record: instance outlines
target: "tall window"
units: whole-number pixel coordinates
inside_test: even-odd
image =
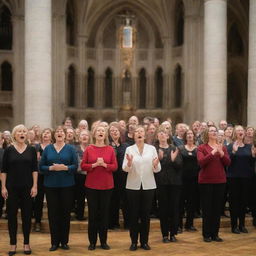
[[[156,89],[156,108],[162,108],[163,106],[163,72],[162,68],[158,67],[160,68],[157,68],[155,75]]]
[[[8,62],[4,62],[1,66],[1,90],[6,91],[12,91],[13,85],[12,68],[12,67]]]
[[[113,85],[112,72],[110,68],[107,68],[106,72],[105,73],[105,107],[110,108],[113,106],[112,100],[113,88],[112,83]]]
[[[182,105],[182,69],[180,65],[178,65],[175,70],[174,83],[174,96],[175,94],[174,103],[174,107],[177,108],[181,107]]]
[[[182,0],[176,0],[175,10],[175,14],[174,19],[175,17],[174,25],[175,23],[174,32],[174,44],[175,46],[179,46],[183,45],[184,39],[184,5]]]
[[[1,7],[0,8],[0,49],[9,50],[13,49],[12,48],[12,28],[11,13],[9,9],[4,5]]]
[[[76,41],[76,37],[75,20],[75,10],[73,0],[68,0],[66,8],[66,43],[69,45],[74,46]]]
[[[139,73],[139,108],[146,108],[146,89],[147,85],[146,72],[144,68],[142,68]]]
[[[95,80],[94,71],[91,67],[88,69],[87,84],[87,106],[90,107],[94,107],[94,90]]]
[[[68,72],[68,106],[70,107],[74,107],[75,105],[76,86],[76,75],[75,68],[72,66],[70,66]]]
[[[231,27],[228,34],[228,53],[234,56],[239,56],[243,55],[244,50],[243,43],[237,24],[234,23]]]

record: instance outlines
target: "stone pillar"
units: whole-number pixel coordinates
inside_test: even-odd
[[[186,11],[185,14],[184,39],[183,53],[184,59],[184,66],[182,72],[184,72],[184,78],[182,86],[182,104],[184,111],[184,118],[189,124],[193,121],[198,119],[202,110],[202,97],[198,97],[202,92],[203,89],[200,85],[200,47],[202,48],[201,43],[200,18],[200,7],[201,1],[188,0],[184,2]],[[196,101],[193,99],[197,99]]]
[[[205,0],[204,7],[204,70],[204,120],[211,120],[218,123],[222,119],[226,119],[226,109],[227,87],[227,39],[226,35],[227,25],[227,4],[226,0]]]
[[[249,57],[248,84],[248,104],[247,121],[248,125],[256,126],[256,101],[255,103],[256,95],[256,1],[254,0],[250,0],[249,21]]]
[[[24,70],[24,36],[23,38],[24,32],[24,17],[19,15],[15,15],[12,19],[13,23],[13,45],[14,59],[14,63],[13,70],[15,70],[15,72],[13,72],[13,103],[12,101],[13,109],[13,121],[12,126],[19,124],[24,122]]]
[[[52,67],[52,51],[51,22],[52,18],[51,7],[51,0],[25,0],[25,125],[29,127],[34,124],[38,124],[42,127],[52,127],[52,73],[51,75]]]

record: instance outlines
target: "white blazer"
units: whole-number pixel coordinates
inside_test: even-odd
[[[156,189],[156,184],[153,172],[160,172],[161,168],[160,162],[155,170],[153,164],[153,159],[159,156],[154,146],[148,144],[144,144],[143,151],[141,155],[136,144],[133,145],[128,147],[127,146],[122,167],[124,171],[128,172],[126,187],[128,189],[136,190],[140,190],[142,184],[143,190]],[[126,153],[133,156],[132,166],[128,168],[127,164]]]

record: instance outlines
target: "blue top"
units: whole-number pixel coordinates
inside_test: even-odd
[[[55,149],[54,145],[50,144],[44,149],[39,166],[42,173],[45,175],[44,180],[44,185],[47,187],[66,187],[73,186],[75,183],[74,178],[74,174],[78,167],[78,158],[75,150],[73,146],[66,143],[59,153]],[[63,164],[69,167],[67,171],[49,171],[49,167],[54,164]]]
[[[172,140],[173,138],[173,144],[178,147],[184,145],[184,140],[179,138],[175,135],[176,136],[173,136]]]
[[[227,177],[235,178],[244,177],[242,178],[251,177],[254,175],[254,163],[255,159],[252,156],[251,147],[253,146],[250,144],[246,144],[242,147],[238,147],[238,148],[237,152],[233,153],[232,152],[233,147],[233,143],[230,143],[227,148],[230,156],[231,162],[227,170]]]

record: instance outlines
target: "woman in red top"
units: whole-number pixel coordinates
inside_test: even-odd
[[[225,187],[226,179],[225,166],[230,165],[230,159],[226,149],[222,144],[218,144],[217,139],[217,128],[214,126],[209,126],[205,131],[203,140],[205,144],[199,145],[197,153],[198,162],[201,168],[199,173],[199,177],[200,195],[202,203],[203,225],[203,236],[205,242],[210,242],[212,241],[221,242],[223,241],[218,235],[220,223],[221,210],[224,198]]]
[[[107,242],[107,234],[109,214],[109,208],[112,190],[114,186],[113,177],[112,173],[117,169],[117,162],[114,150],[111,146],[108,145],[108,135],[104,126],[99,125],[94,128],[92,136],[94,144],[87,147],[84,153],[81,165],[81,170],[87,171],[87,175],[85,185],[87,189],[87,194],[89,217],[88,222],[88,233],[90,245],[89,244],[88,250],[95,250],[97,239],[97,234],[98,232],[102,249],[109,250],[110,248]]]

